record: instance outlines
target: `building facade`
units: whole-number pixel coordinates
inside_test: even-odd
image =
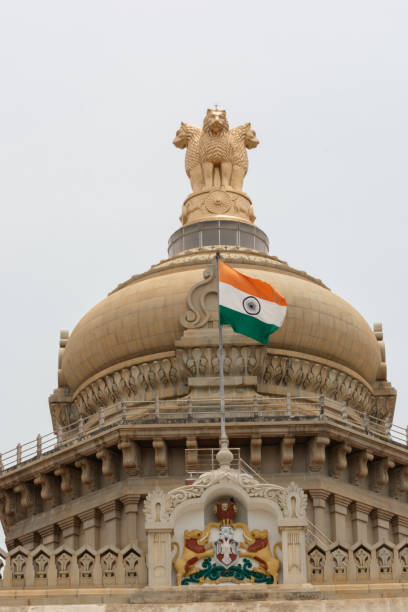
[[[244,610],[249,597],[272,610],[283,599],[290,610],[305,605],[303,599],[312,599],[316,610],[324,602],[352,600],[386,597],[405,610],[404,584],[408,579],[408,453],[406,431],[393,425],[396,391],[388,380],[382,326],[377,322],[372,329],[358,312],[317,279],[268,254],[268,237],[255,223],[253,204],[242,188],[248,165],[247,150],[259,145],[250,123],[230,129],[225,111],[209,109],[202,129],[182,123],[173,143],[186,151],[186,170],[193,190],[182,206],[181,227],[169,238],[169,258],[122,283],[82,318],[71,334],[62,330],[59,343],[58,386],[49,398],[53,432],[2,456],[0,479],[1,518],[6,537],[0,593],[0,605],[128,604],[135,608],[164,609],[171,601],[188,609],[210,609],[221,604]],[[243,273],[270,283],[287,298],[288,310],[284,324],[265,347],[225,326],[223,336],[227,434],[230,445],[220,450],[220,418],[217,280],[215,258],[217,251],[225,262]]]

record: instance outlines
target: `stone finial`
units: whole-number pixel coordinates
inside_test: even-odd
[[[229,448],[229,442],[227,438],[221,439],[220,449],[216,455],[216,459],[220,466],[220,468],[225,468],[229,469],[233,459],[233,455]]]

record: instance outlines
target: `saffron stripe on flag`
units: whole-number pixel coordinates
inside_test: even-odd
[[[246,276],[220,261],[219,264],[219,281],[231,285],[236,288],[249,295],[273,302],[286,307],[286,300],[281,294],[268,283],[263,281]]]

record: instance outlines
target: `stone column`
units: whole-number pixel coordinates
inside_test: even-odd
[[[279,528],[282,538],[282,560],[283,584],[303,584],[307,582],[306,545],[305,537],[307,524],[305,519],[288,518],[286,519],[281,519],[279,523]]]
[[[384,540],[390,540],[390,536],[389,532],[390,528],[390,521],[394,515],[390,512],[382,509],[376,508],[372,514],[373,518],[373,524],[375,537],[375,541],[378,542]]]
[[[329,498],[330,494],[328,491],[321,489],[312,489],[308,491],[310,496],[311,496],[313,505],[313,522],[317,529],[325,533],[325,511],[327,499]]]
[[[343,496],[336,494],[332,494],[330,498],[330,505],[329,505],[331,516],[331,539],[335,541],[345,543],[347,509],[351,500]]]
[[[131,543],[137,546],[137,520],[138,506],[141,496],[142,495],[136,494],[128,494],[121,497],[120,500],[123,505],[124,509],[125,525],[125,534],[124,539],[126,544]]]
[[[65,519],[59,522],[58,525],[61,530],[62,534],[61,543],[73,550],[78,550],[78,545],[79,529],[80,525],[79,521],[77,517],[73,516]]]
[[[171,551],[171,537],[174,529],[167,528],[147,529],[148,541],[148,586],[171,586],[171,574],[172,570]]]
[[[117,500],[113,500],[100,505],[99,508],[103,515],[104,521],[102,529],[103,529],[103,539],[106,544],[111,546],[120,547],[120,505]]]
[[[350,505],[352,525],[353,535],[353,543],[356,543],[360,541],[368,543],[367,525],[368,523],[368,516],[372,509],[372,507],[364,503],[355,501]]]
[[[391,523],[394,540],[398,544],[408,541],[408,518],[399,516],[393,516]]]
[[[43,545],[51,550],[55,549],[58,546],[59,538],[58,530],[56,525],[51,525],[39,530]]]
[[[96,550],[99,546],[99,533],[100,519],[98,511],[94,508],[85,511],[79,514],[78,516],[81,521],[83,529],[84,535],[84,544],[92,547]]]

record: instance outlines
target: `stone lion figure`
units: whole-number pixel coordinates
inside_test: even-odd
[[[182,122],[172,143],[177,147],[186,150],[185,164],[186,172],[190,180],[193,192],[208,191],[212,189],[234,190],[242,191],[243,181],[248,169],[248,159],[246,149],[254,148],[260,143],[249,122],[230,130],[225,110],[208,109],[204,120],[202,129]]]
[[[202,169],[204,186],[205,189],[210,189],[219,182],[221,188],[228,189],[230,185],[232,170],[231,150],[229,140],[229,125],[226,116],[226,110],[220,110],[208,109],[204,121],[199,143],[199,152]]]
[[[251,123],[247,123],[230,130],[229,134],[230,142],[232,165],[231,188],[242,192],[243,182],[248,169],[248,157],[246,149],[251,149],[256,147],[259,143],[256,133],[251,127]]]
[[[199,152],[199,142],[202,129],[182,122],[181,122],[181,126],[177,132],[173,142],[176,147],[182,149],[186,148],[185,165],[186,173],[190,180],[193,191],[196,192],[201,191],[203,186],[202,175],[202,171]]]

